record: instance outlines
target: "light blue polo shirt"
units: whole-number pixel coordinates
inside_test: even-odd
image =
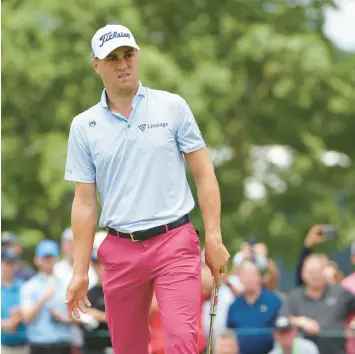
[[[64,282],[57,277],[54,277],[55,287],[55,292],[51,299],[41,307],[37,315],[26,327],[27,340],[31,343],[42,344],[69,343],[72,338],[72,334],[73,326],[60,323],[58,321],[54,320],[51,314],[52,309],[55,309],[65,316],[67,315],[65,303],[66,288]],[[29,307],[38,303],[43,297],[48,290],[50,279],[44,275],[38,273],[23,285],[21,289],[21,307]]]
[[[189,153],[205,147],[205,143],[189,106],[181,96],[164,91],[155,90],[145,87],[140,83],[138,91],[132,101],[133,110],[128,120],[108,109],[106,94],[104,89],[100,102],[74,118],[70,129],[65,176],[66,180],[85,183],[96,183],[102,208],[102,212],[99,223],[101,227],[110,227],[122,232],[133,232],[172,222],[178,219],[192,210],[195,204],[187,179],[185,161],[182,153]]]

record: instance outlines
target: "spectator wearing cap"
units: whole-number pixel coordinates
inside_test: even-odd
[[[67,227],[63,232],[61,236],[61,248],[63,255],[63,259],[56,263],[54,267],[54,274],[64,282],[65,287],[67,287],[71,279],[73,273],[74,253],[74,248],[73,233],[71,227]],[[72,349],[72,354],[79,354],[81,351],[84,344],[84,334],[78,323],[74,322],[72,329],[73,330],[71,343]],[[97,281],[97,275],[95,271],[90,264],[89,273],[89,289],[96,285]]]
[[[26,342],[25,327],[21,320],[20,301],[20,289],[23,283],[21,279],[16,278],[15,274],[16,268],[16,264],[20,259],[16,249],[9,247],[7,247],[1,250],[1,352],[4,354],[25,354],[26,350]]]
[[[20,258],[22,253],[22,248],[17,238],[15,233],[8,231],[3,231],[1,234],[1,245],[2,249],[9,247],[16,249],[16,250],[18,254]],[[16,266],[15,277],[21,279],[25,281],[29,280],[35,273],[35,271],[30,267],[24,263],[19,259],[16,263]]]
[[[355,295],[338,285],[328,284],[324,271],[324,256],[313,254],[306,259],[303,266],[302,273],[303,280],[305,285],[294,290],[290,293],[281,311],[282,315],[290,317],[292,322],[303,332],[307,339],[312,340],[317,346],[321,354],[345,354],[345,341],[343,337],[333,337],[320,335],[322,330],[343,331],[345,327],[346,319],[350,313],[355,311]]]
[[[86,323],[85,327],[84,348],[84,354],[105,354],[109,348],[112,348],[112,344],[109,335],[105,307],[104,294],[102,286],[103,266],[99,260],[98,257],[96,248],[93,249],[91,259],[93,267],[98,276],[98,280],[95,286],[88,290],[88,298],[92,306],[88,310],[88,315],[93,317],[94,321],[88,321],[86,316],[84,320]],[[107,336],[102,336],[106,332]],[[101,331],[101,335],[99,335]]]
[[[213,354],[240,354],[238,342],[235,334],[233,330],[228,329],[224,329],[224,330],[220,332],[216,338],[214,343],[213,346]]]
[[[70,354],[70,342],[72,335],[72,322],[67,316],[65,304],[65,286],[60,278],[53,275],[53,269],[59,255],[59,247],[53,240],[43,240],[36,246],[34,262],[38,269],[38,273],[27,282],[23,286],[21,290],[21,309],[24,322],[27,324],[27,334],[30,350],[30,354]]]
[[[273,334],[275,342],[275,348],[268,354],[320,354],[315,344],[308,340],[303,338],[297,337],[298,330],[292,323],[289,318],[282,316],[276,320]]]
[[[346,345],[346,353],[349,354],[355,354],[355,336],[354,329],[350,329],[350,323],[354,324],[355,322],[355,310],[353,313],[349,314],[347,321],[347,333],[349,334]],[[348,276],[342,281],[341,285],[346,289],[352,293],[355,294],[355,272],[354,272]],[[355,267],[355,243],[354,241],[351,245],[350,250],[350,256],[351,262]]]
[[[265,333],[255,332],[255,330],[263,330],[266,328],[272,328],[276,319],[282,303],[280,299],[275,293],[263,288],[262,283],[262,277],[256,264],[248,260],[244,260],[240,265],[238,271],[240,279],[244,287],[243,295],[236,298],[229,310],[227,324],[228,327],[235,330],[238,337],[238,341],[241,353],[246,354],[267,354],[273,347],[273,339],[271,334]]]

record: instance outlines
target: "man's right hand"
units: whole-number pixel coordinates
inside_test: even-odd
[[[74,274],[67,288],[66,301],[68,317],[71,318],[73,313],[78,320],[80,317],[79,310],[84,313],[86,312],[83,307],[83,303],[90,308],[91,304],[89,301],[87,296],[89,281],[88,275],[76,275]]]
[[[321,232],[323,225],[313,225],[311,229],[309,230],[304,242],[304,246],[311,248],[315,245],[318,244],[320,244],[326,241],[327,240],[323,237]]]
[[[305,332],[310,335],[318,335],[320,331],[320,326],[318,322],[314,320],[307,317],[303,317],[303,316],[298,318],[298,324],[301,329]]]

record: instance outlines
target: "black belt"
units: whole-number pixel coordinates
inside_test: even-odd
[[[181,218],[173,222],[166,225],[162,225],[145,230],[140,231],[136,231],[132,233],[124,233],[108,227],[108,231],[110,235],[116,236],[122,238],[128,238],[134,241],[143,241],[155,236],[162,234],[168,231],[176,228],[190,222],[190,216],[187,214]]]

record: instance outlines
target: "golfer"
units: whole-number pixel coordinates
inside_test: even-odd
[[[191,222],[189,214],[194,207],[194,200],[186,177],[185,162],[191,171],[197,187],[199,204],[204,220],[206,261],[219,285],[221,274],[225,273],[229,255],[222,242],[220,226],[220,194],[212,163],[195,119],[186,101],[179,95],[144,87],[139,80],[138,69],[138,58],[139,48],[130,30],[122,25],[107,25],[97,31],[92,40],[92,63],[96,72],[102,79],[104,88],[100,102],[74,118],[71,124],[69,137],[65,179],[76,183],[75,194],[72,209],[72,224],[75,246],[73,276],[67,290],[66,302],[69,316],[79,317],[79,310],[83,311],[83,303],[90,306],[87,296],[88,286],[88,272],[98,215],[97,192],[102,206],[99,225],[108,229],[107,236],[99,247],[98,256],[104,267],[103,284],[108,327],[115,354],[147,354],[150,338],[148,319],[153,292],[157,299],[162,321],[165,354],[197,354],[198,314],[200,310],[201,282],[200,239]]]

